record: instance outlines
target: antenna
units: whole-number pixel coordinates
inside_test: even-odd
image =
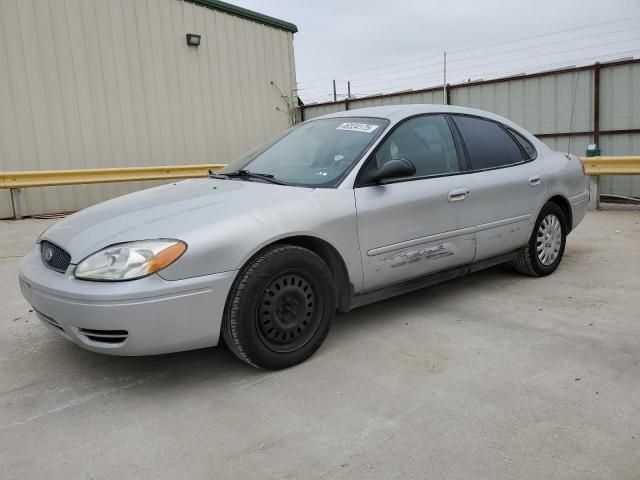
[[[568,143],[567,154],[570,154],[571,144],[572,134],[571,136],[572,130],[572,126],[575,107],[576,98],[580,72],[576,72],[576,78],[573,95],[571,113],[570,117],[569,132],[568,131],[569,136]]]
[[[446,51],[444,51],[443,56],[443,104],[447,105],[447,86],[446,88],[447,82],[446,61]]]

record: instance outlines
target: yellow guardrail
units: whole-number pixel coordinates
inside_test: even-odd
[[[580,157],[584,166],[586,175],[592,176],[607,175],[631,175],[640,174],[640,156],[597,156],[595,157]]]
[[[197,165],[184,165],[92,169],[0,172],[0,189],[10,189],[14,218],[22,219],[20,193],[22,188],[107,183],[134,181],[166,180],[203,177],[207,175],[209,170],[215,171],[225,166],[225,164],[201,164]]]
[[[200,164],[198,165],[185,165],[163,166],[65,170],[0,172],[0,189],[10,189],[15,218],[21,218],[20,195],[20,189],[34,187],[72,185],[153,180],[166,180],[186,178],[193,178],[205,176],[209,170],[218,170],[226,164]],[[581,157],[586,175],[591,176],[590,187],[590,208],[598,208],[598,186],[597,177],[601,175],[629,175],[640,174],[640,156],[600,156],[596,157]]]
[[[597,156],[593,157],[581,157],[585,173],[589,178],[589,209],[594,210],[598,209],[600,200],[599,187],[599,176],[604,175],[633,175],[640,174],[640,156]]]
[[[170,179],[205,177],[210,169],[214,171],[225,166],[224,164],[202,164],[195,165],[161,166],[91,169],[35,171],[0,172],[0,189],[15,189],[35,187],[89,184]]]

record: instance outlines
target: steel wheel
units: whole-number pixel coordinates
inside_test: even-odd
[[[336,303],[333,274],[321,257],[308,249],[293,245],[275,244],[265,248],[250,259],[240,271],[229,293],[221,330],[225,342],[233,353],[244,362],[262,369],[275,370],[291,367],[304,361],[316,352],[326,338],[335,314]]]
[[[296,350],[307,343],[314,335],[319,325],[322,316],[321,299],[316,297],[322,296],[314,281],[299,272],[291,271],[279,275],[269,282],[263,293],[257,314],[258,330],[261,339],[266,347],[275,352],[290,352]]]
[[[556,215],[552,214],[547,214],[540,224],[537,234],[536,249],[538,258],[541,263],[546,266],[553,264],[559,254],[562,243],[562,226],[560,221]]]

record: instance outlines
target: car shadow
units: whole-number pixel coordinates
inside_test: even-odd
[[[256,369],[242,362],[222,343],[217,347],[160,355],[136,357],[109,356],[87,351],[63,339],[53,339],[39,350],[46,368],[70,377],[66,381],[75,384],[111,385],[115,388],[129,388],[145,385],[145,391],[172,390],[196,385],[203,382],[220,386],[241,385],[261,382],[266,375],[275,375],[281,372],[267,372]],[[444,301],[455,302],[456,298],[465,294],[465,290],[477,283],[515,281],[524,278],[507,267],[499,266],[387,300],[359,308],[350,312],[338,314],[331,331],[324,345],[312,360],[320,362],[324,352],[339,350],[356,344],[363,332],[387,327],[390,321],[404,325],[405,319],[402,311],[436,308],[435,304]]]
[[[513,270],[509,265],[500,265],[430,286],[419,289],[412,292],[361,307],[346,313],[338,313],[330,337],[336,337],[335,333],[344,330],[352,330],[353,322],[364,323],[363,328],[372,328],[379,322],[404,322],[403,316],[398,314],[404,310],[428,309],[434,307],[443,302],[455,302],[457,298],[467,294],[468,289],[482,284],[495,283],[496,288],[507,282],[521,281],[527,278]]]

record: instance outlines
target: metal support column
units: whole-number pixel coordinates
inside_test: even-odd
[[[588,210],[596,210],[600,208],[599,199],[599,176],[591,175],[589,178],[589,201]]]
[[[17,188],[11,188],[10,191],[13,211],[14,219],[18,220],[22,219],[21,196],[20,198],[21,189]]]

